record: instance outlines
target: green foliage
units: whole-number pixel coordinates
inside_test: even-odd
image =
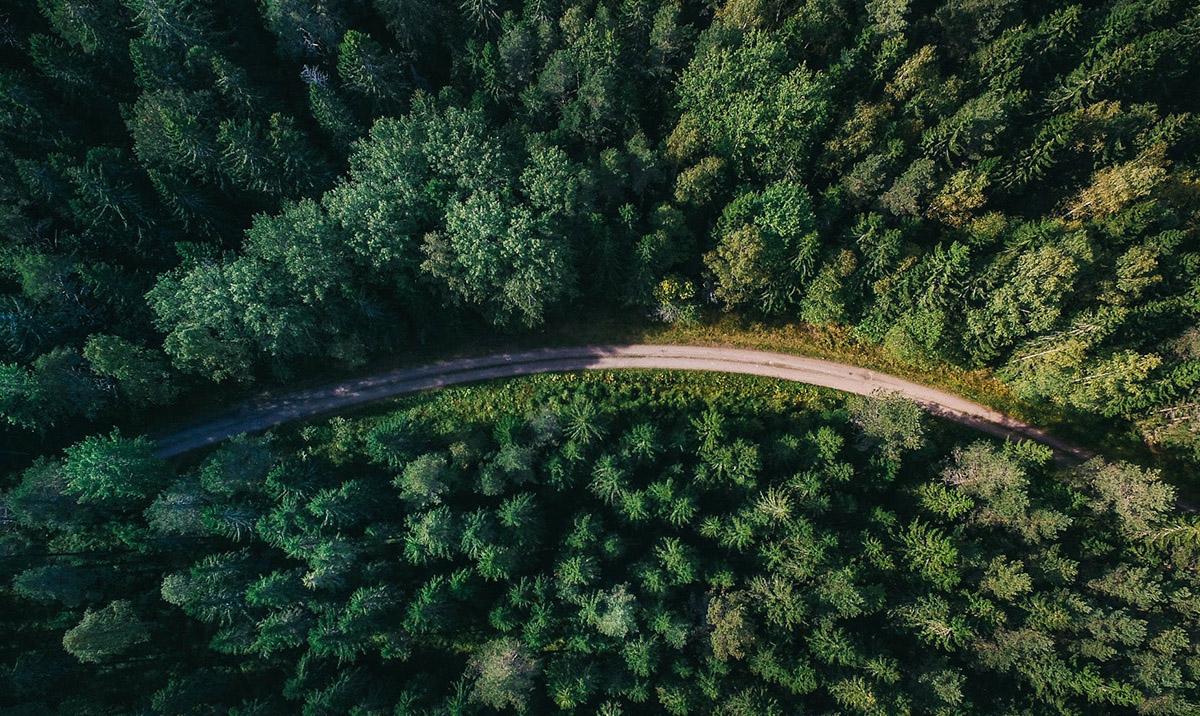
[[[63,565],[51,564],[26,570],[15,577],[12,585],[15,593],[28,599],[43,601],[57,601],[69,607],[76,607],[95,598],[99,580],[98,575],[88,568]]]
[[[724,210],[718,230],[723,233],[716,250],[704,258],[718,281],[716,294],[728,307],[751,306],[766,313],[780,313],[796,302],[804,280],[811,275],[818,244],[810,198],[804,187],[790,182],[777,182],[767,186],[761,193],[743,195]]]
[[[684,113],[675,131],[680,131],[690,123],[699,136],[701,142],[749,169],[774,177],[793,174],[806,163],[830,114],[830,88],[825,75],[788,62],[788,49],[782,39],[760,30],[746,33],[721,32],[717,27],[700,44],[679,82],[680,106]]]
[[[778,398],[756,397],[753,410],[663,387],[664,407],[618,388],[545,393],[536,419],[488,397],[476,414],[434,420],[419,410],[363,429],[340,423],[328,444],[235,442],[174,479],[145,440],[122,439],[111,426],[147,426],[179,399],[202,404],[216,381],[250,384],[345,368],[478,331],[516,332],[626,311],[688,326],[712,305],[750,317],[834,326],[909,365],[993,369],[1022,399],[1142,431],[1185,483],[1200,452],[1197,217],[1196,8],[1184,0],[868,2],[423,2],[419,0],[37,0],[0,16],[0,398],[6,479],[0,545],[15,581],[5,586],[0,707],[35,712],[452,712],[495,707],[686,713],[1195,711],[1194,529],[1170,515],[1174,493],[1156,470],[1095,461],[1056,481],[1046,456],[1030,449],[935,441],[915,405],[866,399],[788,427]],[[92,660],[75,665],[58,642],[73,624],[72,649]],[[382,667],[405,660],[403,684]]]
[[[328,183],[328,173],[323,160],[289,117],[276,113],[270,116],[265,126],[249,121],[225,120],[218,128],[217,141],[221,154],[221,169],[234,185],[247,191],[260,192],[276,197],[302,195]]]
[[[881,446],[883,454],[894,460],[899,459],[903,452],[918,449],[924,444],[925,421],[924,414],[919,405],[899,395],[880,394],[869,397],[852,397],[847,402],[851,420],[860,428],[865,439]]]
[[[122,393],[135,405],[168,405],[177,397],[179,390],[175,383],[175,378],[165,357],[155,350],[138,345],[116,336],[97,334],[89,337],[82,353],[95,373],[113,379]]]
[[[81,501],[117,505],[128,503],[137,504],[153,494],[153,489],[162,482],[167,471],[166,466],[153,455],[153,443],[145,437],[124,438],[117,430],[106,436],[92,436],[66,449],[62,470],[66,481],[66,489]]]
[[[62,642],[66,651],[83,663],[100,663],[117,657],[149,639],[148,625],[141,621],[129,601],[118,600],[97,611],[88,611],[79,623],[64,634]]]
[[[452,478],[445,456],[434,453],[428,453],[419,457],[405,466],[401,475],[397,476],[395,483],[400,490],[401,497],[417,508],[436,504],[441,501],[441,496],[448,488],[447,482]]]
[[[1143,537],[1152,532],[1159,522],[1168,512],[1175,501],[1175,490],[1162,482],[1158,472],[1127,463],[1113,463],[1093,459],[1081,467],[1076,478],[1084,483],[1084,487],[1091,500],[1092,507],[1099,514],[1110,512],[1114,515],[1121,530],[1133,536]]]
[[[0,406],[6,421],[11,425],[28,429],[36,429],[42,425],[41,414],[48,406],[42,401],[38,382],[33,372],[18,364],[0,364],[0,382],[4,387],[2,402]]]
[[[719,661],[744,658],[748,649],[752,648],[754,644],[753,630],[748,621],[748,613],[746,594],[714,594],[710,599],[708,607],[707,620],[712,630],[710,637],[713,657]]]
[[[535,216],[523,207],[506,207],[505,197],[489,191],[481,191],[446,206],[445,233],[426,235],[424,250],[428,258],[422,268],[446,283],[452,294],[469,303],[482,306],[498,325],[521,322],[530,327],[542,323],[549,303],[571,292],[574,279],[570,274],[570,262],[562,241],[557,236],[547,236]]]
[[[502,638],[484,644],[472,658],[467,670],[475,677],[471,699],[497,709],[511,708],[519,712],[525,711],[529,692],[533,686],[533,681],[538,669],[537,662],[530,657],[516,639]]]
[[[9,424],[23,429],[43,431],[69,419],[81,417],[93,417],[104,403],[100,386],[82,358],[72,349],[59,348],[37,357],[30,369],[14,363],[0,363],[0,383],[5,389],[0,395],[0,413]]]
[[[338,49],[337,69],[344,86],[351,91],[359,94],[383,108],[393,107],[403,96],[406,85],[405,71],[399,60],[368,36],[355,30],[348,30],[342,39]]]
[[[4,21],[0,36],[7,57],[0,79],[0,358],[4,423],[42,433],[113,416],[132,417],[214,381],[256,382],[334,366],[344,368],[470,330],[527,331],[567,317],[630,311],[687,326],[715,304],[744,315],[843,327],[910,365],[997,369],[1022,398],[1136,423],[1150,441],[1189,454],[1197,450],[1195,355],[1173,348],[1196,324],[1195,155],[1199,134],[1188,80],[1194,73],[1195,9],[1177,0],[1091,3],[944,2],[926,7],[900,2],[784,4],[736,0],[697,10],[676,2],[525,3],[413,1],[41,0]],[[172,366],[199,380],[160,382],[160,348]]]
[[[1032,444],[963,443],[939,423],[914,423],[908,406],[712,376],[551,376],[409,397],[391,412],[229,443],[196,464],[180,465],[173,480],[119,436],[91,438],[68,450],[66,463],[33,466],[3,499],[16,542],[4,543],[20,566],[8,594],[29,618],[13,635],[25,651],[20,670],[48,669],[66,650],[88,665],[66,689],[58,681],[19,692],[69,709],[73,694],[132,710],[198,702],[236,710],[249,692],[280,709],[449,709],[634,711],[644,706],[676,712],[782,713],[818,709],[1001,713],[1161,702],[1184,714],[1195,699],[1197,551],[1190,526],[1166,514],[1173,495],[1151,470],[1099,460],[1061,471]],[[400,668],[413,679],[388,680]]]
[[[654,290],[654,299],[656,304],[655,315],[658,319],[667,323],[686,326],[698,323],[699,311],[695,302],[696,290],[692,282],[673,276],[668,276],[657,285]]]

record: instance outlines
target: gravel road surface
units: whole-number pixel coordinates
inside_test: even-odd
[[[279,424],[332,413],[401,395],[459,384],[543,373],[588,370],[634,369],[688,370],[748,374],[798,382],[856,394],[897,393],[915,401],[933,414],[1002,438],[1031,439],[1052,447],[1061,459],[1072,461],[1088,459],[1092,453],[1069,444],[1038,429],[956,395],[885,374],[845,364],[788,354],[743,349],[673,345],[601,345],[531,350],[452,360],[395,370],[282,395],[251,400],[226,413],[158,439],[160,457],[172,457],[219,442],[236,434],[260,432]]]

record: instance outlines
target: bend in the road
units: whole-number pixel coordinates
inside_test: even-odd
[[[1084,460],[1093,454],[1054,437],[1041,430],[954,394],[855,366],[796,355],[744,349],[675,345],[603,345],[533,350],[443,361],[411,368],[404,368],[275,397],[249,401],[230,413],[159,438],[159,456],[172,457],[216,443],[237,434],[259,432],[286,422],[340,411],[405,394],[459,384],[544,373],[605,369],[660,369],[739,373],[799,382],[855,394],[897,393],[917,402],[933,414],[1002,438],[1032,439],[1052,447],[1061,460]]]

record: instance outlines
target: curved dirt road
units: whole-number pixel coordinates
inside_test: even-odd
[[[993,410],[950,393],[858,367],[795,355],[743,349],[674,345],[617,345],[552,348],[452,360],[392,371],[247,403],[229,413],[159,438],[157,455],[168,458],[216,443],[234,435],[261,431],[282,423],[330,413],[404,394],[458,384],[541,373],[601,369],[659,369],[706,371],[749,374],[799,382],[856,394],[898,393],[916,402],[933,414],[1003,438],[1027,438],[1052,446],[1059,458],[1070,461],[1087,459],[1093,454]]]

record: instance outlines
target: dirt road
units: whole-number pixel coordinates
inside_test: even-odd
[[[220,441],[237,434],[259,432],[279,424],[343,410],[403,394],[466,383],[542,373],[605,369],[651,369],[708,371],[756,375],[804,383],[861,395],[883,392],[898,393],[922,405],[928,412],[1002,438],[1028,438],[1051,446],[1062,460],[1084,460],[1093,454],[1062,441],[1038,429],[983,406],[947,392],[850,365],[787,354],[742,349],[673,345],[615,345],[551,348],[452,360],[392,371],[274,397],[253,400],[224,415],[158,439],[160,457],[176,456]]]

